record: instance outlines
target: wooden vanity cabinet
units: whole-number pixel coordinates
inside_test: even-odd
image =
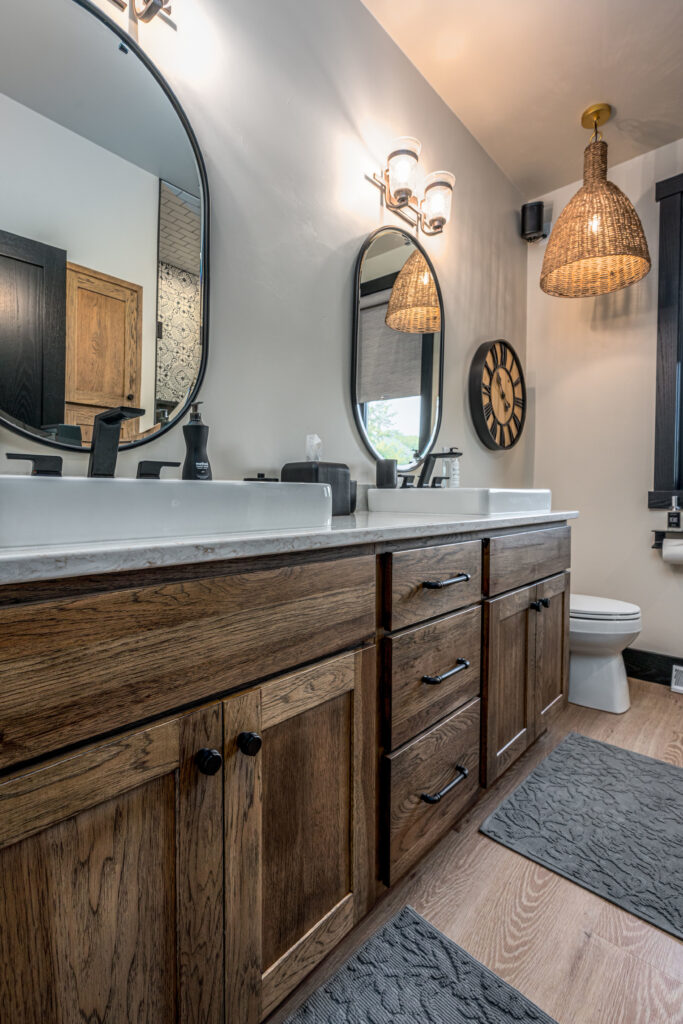
[[[548,726],[550,719],[566,705],[569,655],[569,573],[564,573],[486,601],[484,605],[483,679],[482,784],[489,787],[523,753]]]
[[[193,1024],[260,1024],[371,908],[381,887],[403,876],[478,798],[480,777],[488,786],[532,743],[567,699],[570,530],[560,527],[391,550],[361,548],[331,557],[296,557],[211,566],[5,588],[0,594],[0,839],[0,1019],[19,1024],[73,1024],[75,1020]]]
[[[225,701],[226,963],[226,1019],[237,1024],[259,1024],[327,954],[369,909],[374,900],[375,866],[376,704],[374,647],[368,647],[279,678]]]
[[[198,750],[222,747],[222,706],[218,705],[115,738],[0,781],[0,1020],[19,1024],[71,1024],[83,1020],[114,1024],[129,1021],[223,1024],[223,892],[222,777],[202,774],[194,759]]]

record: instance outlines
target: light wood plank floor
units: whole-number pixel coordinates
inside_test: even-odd
[[[683,943],[480,834],[477,829],[485,817],[571,730],[683,766],[683,698],[660,685],[631,680],[632,710],[619,717],[570,705],[551,728],[414,870],[382,898],[372,912],[270,1019],[269,1024],[278,1024],[339,966],[373,931],[408,903],[443,932],[563,1024],[683,1024]]]

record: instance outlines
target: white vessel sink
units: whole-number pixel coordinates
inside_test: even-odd
[[[368,493],[369,511],[433,515],[482,515],[531,512],[546,512],[551,510],[551,491],[542,489],[470,488],[417,488],[382,489],[371,488]]]
[[[31,546],[205,536],[302,528],[325,528],[331,525],[331,488],[328,484],[202,481],[65,478],[0,475],[0,547]]]

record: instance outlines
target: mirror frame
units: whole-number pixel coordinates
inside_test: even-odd
[[[418,467],[434,447],[441,427],[443,407],[444,363],[445,337],[445,313],[443,299],[438,277],[433,264],[427,252],[417,238],[409,232],[392,225],[385,225],[372,232],[364,241],[356,261],[354,276],[353,301],[353,325],[351,379],[351,401],[354,419],[363,443],[373,459],[378,462],[381,457],[371,444],[359,410],[360,406],[357,393],[357,373],[359,358],[359,331],[360,291],[363,260],[374,240],[381,235],[388,232],[398,233],[409,240],[423,255],[434,280],[441,311],[441,340],[439,357],[438,406],[435,424],[426,447],[420,452],[418,458],[399,471],[410,472]]]
[[[205,375],[208,356],[209,334],[209,241],[210,206],[208,179],[205,163],[194,131],[177,97],[164,77],[136,40],[89,0],[71,0],[78,6],[96,18],[117,36],[122,44],[142,62],[169,100],[185,131],[194,154],[202,192],[202,240],[201,263],[202,272],[201,289],[202,308],[201,336],[202,353],[196,381],[182,408],[171,421],[153,434],[130,442],[119,445],[119,452],[137,448],[156,440],[179,424],[188,411],[192,402],[196,401]],[[89,455],[90,447],[72,445],[39,436],[7,416],[0,409],[0,425],[34,443],[76,454]]]

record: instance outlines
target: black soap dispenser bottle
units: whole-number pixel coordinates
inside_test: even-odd
[[[212,473],[207,452],[207,443],[209,427],[203,423],[199,409],[200,401],[191,404],[191,411],[189,423],[183,427],[183,431],[186,443],[187,452],[182,471],[182,480],[212,480]]]

